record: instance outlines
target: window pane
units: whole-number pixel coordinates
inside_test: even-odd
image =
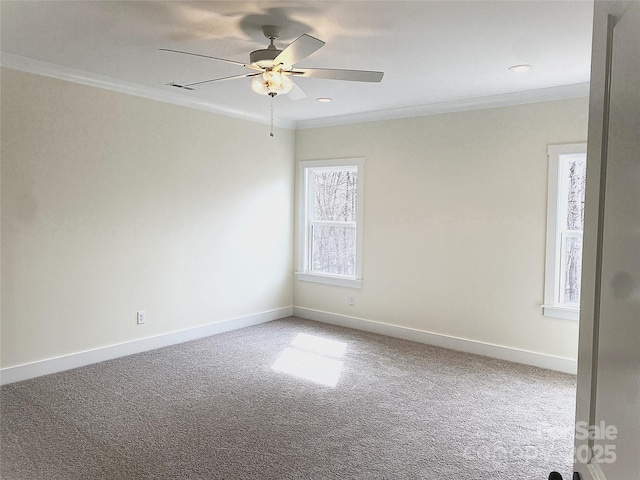
[[[313,220],[334,221],[348,221],[352,222],[356,221],[356,208],[357,196],[356,192],[357,182],[357,172],[349,170],[327,172],[317,171],[312,172],[312,180],[314,183],[315,196],[314,203]]]
[[[574,157],[568,160],[567,171],[568,178],[567,199],[567,211],[566,228],[569,230],[583,230],[584,214],[585,184],[586,174],[586,158]]]
[[[564,253],[564,266],[565,270],[564,283],[562,294],[562,303],[568,303],[579,304],[580,300],[581,261],[582,253],[582,239],[579,237],[570,236],[565,238]]]
[[[312,271],[322,273],[355,276],[355,253],[356,230],[354,226],[340,226],[312,225]]]

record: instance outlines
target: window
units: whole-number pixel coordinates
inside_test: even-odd
[[[549,161],[549,179],[547,225],[547,250],[546,257],[544,315],[553,317],[579,320],[581,270],[582,260],[582,243],[584,215],[586,168],[586,144],[574,144],[570,145],[554,145],[548,147]]]
[[[300,211],[301,215],[300,226],[299,270],[297,277],[302,280],[357,288],[361,287],[362,230],[364,159],[345,159],[341,160],[307,161],[300,162]]]

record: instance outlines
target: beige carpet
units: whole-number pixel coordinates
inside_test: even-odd
[[[140,479],[519,479],[545,480],[552,469],[571,479],[575,380],[572,376],[332,326],[291,318],[6,386],[0,392],[1,453],[0,476],[3,480]]]

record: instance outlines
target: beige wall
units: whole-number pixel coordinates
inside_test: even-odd
[[[299,131],[296,135],[296,160],[354,157],[366,157],[366,178],[363,263],[363,288],[358,290],[298,281],[294,282],[294,305],[556,356],[575,359],[577,355],[578,322],[542,316],[545,250],[548,144],[586,142],[588,99],[570,100]],[[356,306],[348,306],[348,295],[356,296]]]
[[[292,305],[303,307],[568,358],[576,358],[578,322],[542,317],[540,306],[543,294],[548,144],[578,143],[586,140],[587,99],[581,99],[299,131],[278,130],[272,140],[267,126],[3,68],[1,125],[2,243],[1,368],[222,321]],[[365,223],[363,289],[355,290],[292,280],[294,150],[296,160],[365,156],[366,160]],[[135,311],[147,310],[148,325],[136,326]],[[347,306],[349,295],[356,295],[356,306]]]
[[[291,305],[294,132],[281,129],[270,139],[267,126],[8,69],[2,69],[1,179],[2,185],[2,281],[1,364],[2,368],[239,317]],[[147,310],[147,326],[136,326],[136,310]]]

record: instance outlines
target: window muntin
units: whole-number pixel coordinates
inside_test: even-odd
[[[547,257],[545,277],[545,292],[544,315],[563,318],[578,319],[579,315],[581,269],[582,261],[582,241],[584,218],[584,206],[586,179],[586,144],[574,144],[572,145],[558,145],[549,147],[549,190],[547,228]]]

